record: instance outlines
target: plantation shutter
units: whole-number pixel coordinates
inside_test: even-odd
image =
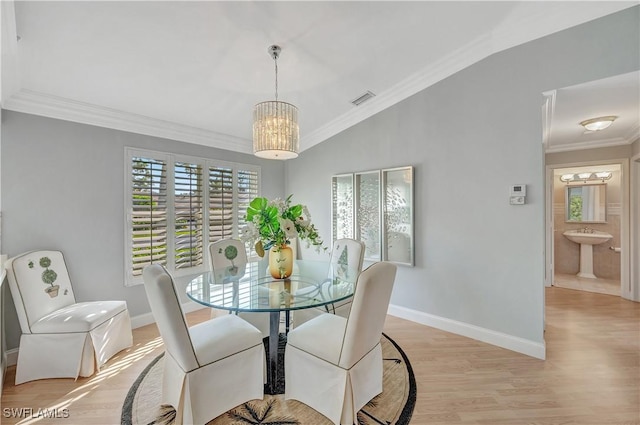
[[[127,173],[125,179],[125,248],[124,252],[125,270],[125,286],[143,283],[142,272],[145,266],[154,263],[165,265],[174,276],[186,276],[207,270],[208,244],[224,238],[238,238],[245,223],[246,210],[251,200],[259,195],[260,167],[210,159],[185,156],[162,152],[126,148]]]
[[[202,265],[204,256],[203,225],[203,189],[202,184],[203,174],[201,165],[182,162],[176,162],[174,168],[174,219],[175,265],[175,269],[183,269]]]
[[[150,158],[132,157],[131,192],[132,196],[131,201],[131,261],[132,267],[131,272],[134,277],[142,275],[142,269],[147,265],[154,263],[166,264],[167,257],[167,162]]]
[[[215,242],[222,239],[231,238],[234,236],[234,217],[233,198],[234,194],[233,173],[233,169],[224,167],[215,167],[213,166],[209,168],[209,242]]]
[[[238,176],[237,188],[238,192],[238,196],[237,223],[238,229],[245,225],[246,211],[250,203],[254,198],[259,196],[259,176],[257,171],[251,170],[244,170],[240,169],[237,174]]]

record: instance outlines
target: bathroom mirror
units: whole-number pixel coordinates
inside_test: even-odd
[[[606,223],[606,184],[586,184],[584,185],[572,185],[566,187],[565,206],[566,204],[566,222],[589,223]]]

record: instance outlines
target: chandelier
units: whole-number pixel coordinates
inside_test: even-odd
[[[263,158],[284,160],[298,157],[299,141],[298,110],[296,106],[289,103],[278,101],[278,67],[277,63],[281,50],[279,46],[273,45],[268,48],[268,52],[275,62],[275,100],[262,102],[255,105],[253,115],[253,150],[255,155]]]

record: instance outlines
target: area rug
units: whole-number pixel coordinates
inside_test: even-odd
[[[409,423],[416,402],[416,383],[409,360],[397,344],[384,333],[381,340],[383,353],[383,393],[377,396],[358,412],[358,425],[405,425]],[[208,425],[284,424],[299,425],[331,425],[330,421],[309,407],[295,400],[284,400],[284,395],[265,395],[264,400],[252,400],[225,413],[209,422]],[[150,363],[133,384],[126,397],[122,411],[122,425],[168,425],[172,423],[176,412],[169,406],[160,406],[163,354]]]

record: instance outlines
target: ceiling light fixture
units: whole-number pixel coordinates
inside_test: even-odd
[[[602,117],[594,118],[590,119],[580,122],[580,123],[586,130],[591,131],[598,131],[603,130],[609,127],[618,116],[604,116]]]
[[[253,149],[256,156],[264,158],[284,160],[298,157],[299,141],[298,108],[290,103],[278,101],[278,68],[277,63],[281,50],[279,46],[273,45],[268,47],[268,52],[275,62],[275,100],[262,102],[255,105],[253,115]]]

